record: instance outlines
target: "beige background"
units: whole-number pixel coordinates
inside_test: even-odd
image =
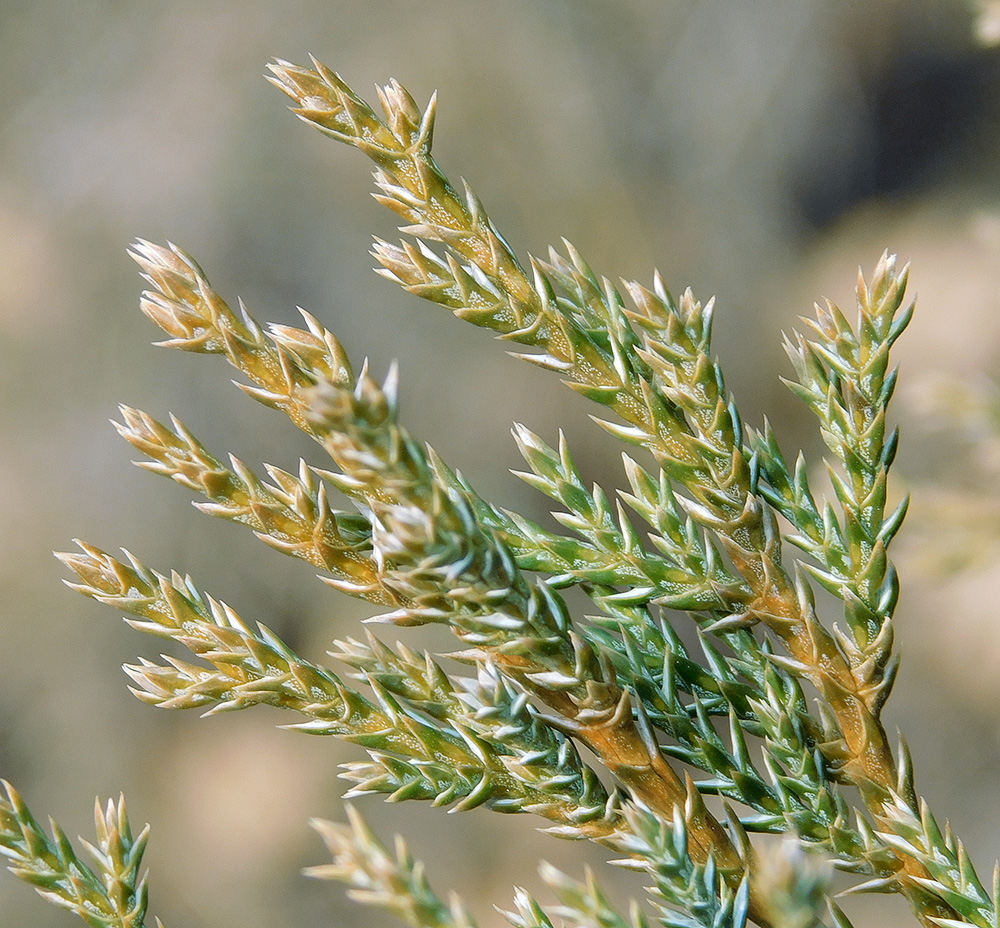
[[[171,928],[368,925],[380,918],[343,900],[341,887],[303,880],[298,868],[324,859],[308,817],[341,817],[336,766],[359,750],[274,729],[284,718],[265,710],[207,720],[145,708],[128,694],[120,663],[157,654],[157,642],[125,628],[113,613],[65,590],[51,553],[78,535],[109,550],[125,544],[153,567],[191,572],[199,586],[285,634],[292,646],[319,661],[331,637],[351,633],[366,613],[237,528],[194,513],[184,490],[138,471],[107,421],[123,401],[162,417],[172,410],[216,450],[293,469],[299,454],[322,458],[292,427],[235,391],[222,361],[150,348],[156,330],[137,310],[140,282],[124,248],[134,236],[174,241],[194,254],[224,296],[242,295],[259,319],[294,322],[296,304],[316,314],[379,373],[399,358],[405,421],[495,501],[538,515],[546,505],[507,472],[520,463],[507,429],[516,418],[552,441],[564,426],[586,478],[619,486],[618,449],[587,422],[588,405],[544,374],[512,360],[488,337],[371,274],[370,234],[393,237],[393,219],[372,202],[365,159],[299,124],[261,75],[268,57],[319,57],[371,99],[373,83],[397,76],[421,102],[439,89],[436,157],[453,179],[465,175],[521,256],[568,236],[601,273],[647,280],[657,265],[671,288],[718,296],[715,343],[747,422],[757,425],[766,410],[790,450],[820,451],[813,425],[782,386],[781,334],[823,294],[848,304],[858,263],[870,268],[886,246],[912,261],[920,311],[901,349],[905,436],[898,469],[918,491],[932,478],[965,479],[967,447],[935,438],[910,389],[940,371],[988,378],[1000,347],[998,181],[1000,75],[995,52],[977,45],[973,12],[962,2],[547,0],[364,0],[173,0],[10,0],[0,8],[0,429],[0,591],[0,774],[17,784],[38,814],[53,813],[71,833],[91,834],[89,803],[124,790],[136,823],[151,821],[152,910]],[[927,569],[934,529],[909,543],[898,628],[905,664],[887,719],[908,733],[921,791],[966,840],[986,877],[1000,848],[998,571],[991,562],[944,581]],[[497,923],[490,905],[510,906],[512,883],[535,887],[534,862],[542,854],[574,871],[601,854],[536,835],[530,821],[367,802],[362,807],[384,836],[403,830],[439,889],[461,888],[485,923]],[[0,927],[71,923],[9,877],[0,881]],[[902,902],[852,905],[859,926],[910,923]]]

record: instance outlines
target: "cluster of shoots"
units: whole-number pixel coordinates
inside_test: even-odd
[[[564,436],[546,439],[517,424],[513,434],[525,461],[524,481],[554,500],[558,532],[493,504],[402,423],[394,370],[379,383],[364,365],[356,372],[335,336],[304,312],[304,328],[259,324],[243,306],[231,310],[193,259],[177,247],[138,242],[132,252],[148,284],[141,309],[165,334],[162,346],[222,357],[238,370],[244,393],[286,416],[326,451],[322,466],[302,462],[294,473],[220,457],[183,425],[123,406],[118,430],[150,470],[196,493],[201,511],[243,525],[276,551],[302,560],[335,590],[368,601],[382,626],[445,625],[458,640],[454,652],[436,657],[368,633],[333,642],[335,669],[297,654],[264,624],[244,619],[177,572],[164,573],[85,543],[60,558],[75,576],[69,586],[124,613],[131,628],[184,645],[193,659],[142,659],[126,668],[135,696],[151,705],[210,714],[265,704],[288,710],[291,729],[359,744],[359,758],[344,766],[348,801],[369,795],[515,814],[557,837],[598,842],[617,865],[646,874],[649,897],[618,911],[593,873],[570,875],[542,865],[554,902],[519,891],[497,907],[517,927],[580,926],[695,928],[850,928],[830,889],[833,869],[848,872],[850,891],[901,894],[922,926],[998,926],[998,891],[980,878],[960,843],[917,796],[906,743],[887,734],[880,717],[899,667],[892,631],[900,584],[888,551],[907,510],[887,489],[898,436],[886,418],[896,379],[889,352],[910,319],[906,269],[887,253],[858,283],[856,313],[825,303],[786,346],[795,372],[789,385],[815,415],[827,447],[830,499],[813,492],[805,458],[783,451],[770,424],[757,431],[744,425],[711,349],[713,304],[671,295],[657,274],[648,285],[599,277],[568,241],[542,259],[519,260],[470,188],[453,186],[431,156],[435,104],[421,109],[396,81],[379,91],[380,115],[328,68],[277,62],[269,70],[301,119],[375,162],[376,200],[402,217],[401,242],[375,241],[382,277],[509,342],[514,356],[545,369],[599,407],[595,421],[625,445],[622,488],[613,495],[583,482]],[[83,860],[57,827],[47,837],[12,786],[0,803],[0,846],[14,873],[94,927],[150,925],[140,859],[147,833],[133,837],[122,802],[97,809],[98,837]],[[344,881],[359,901],[386,907],[414,928],[472,928],[475,919],[456,895],[443,902],[399,838],[390,853],[350,803],[347,824],[315,823],[333,858],[310,875]],[[815,594],[839,601],[842,621],[820,621]],[[590,600],[586,615],[573,614],[562,594],[575,586]]]

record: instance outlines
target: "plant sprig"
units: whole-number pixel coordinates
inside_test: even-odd
[[[615,496],[584,482],[563,435],[555,448],[521,424],[513,432],[528,469],[518,476],[553,500],[564,535],[491,503],[402,424],[395,367],[380,384],[363,364],[356,374],[339,341],[307,312],[304,329],[257,323],[241,303],[234,312],[184,251],[139,240],[132,252],[149,284],[141,309],[168,336],[160,345],[222,356],[246,378],[241,390],[283,413],[325,449],[333,465],[300,464],[294,473],[266,464],[266,480],[235,458],[219,459],[175,417],[168,425],[124,405],[118,432],[145,457],[140,466],[198,493],[197,509],[250,528],[266,545],[313,565],[331,586],[380,607],[373,621],[395,626],[446,625],[460,642],[455,673],[426,652],[346,635],[328,653],[348,666],[347,677],[297,654],[265,625],[251,626],[178,573],[159,575],[130,555],[121,561],[90,545],[60,557],[77,576],[73,589],[125,612],[130,626],[188,648],[196,662],[170,656],[126,666],[139,699],[165,708],[198,708],[209,714],[267,704],[299,714],[291,728],[361,744],[369,758],[343,765],[350,799],[375,794],[465,809],[534,813],[555,836],[594,839],[649,876],[653,921],[669,928],[790,928],[851,927],[830,896],[829,871],[812,852],[863,878],[854,891],[903,893],[923,926],[997,926],[998,890],[985,888],[962,845],[918,797],[906,743],[896,752],[880,718],[898,667],[893,623],[900,583],[887,551],[906,513],[906,500],[890,507],[888,477],[899,437],[887,418],[896,375],[888,356],[913,311],[903,305],[908,273],[887,253],[859,287],[856,325],[830,303],[818,308],[811,335],[787,341],[798,381],[789,384],[815,414],[832,456],[833,501],[816,502],[803,455],[790,467],[773,430],[747,431],[710,345],[715,302],[672,296],[660,277],[619,287],[595,273],[571,244],[522,263],[467,185],[460,193],[431,157],[435,100],[423,112],[395,80],[379,91],[383,117],[319,62],[308,68],[278,61],[269,78],[293,99],[298,116],[374,161],[377,200],[403,217],[403,242],[374,244],[383,277],[520,347],[515,355],[552,371],[615,418],[599,424],[653,462],[623,456],[627,487]],[[82,863],[56,826],[49,840],[11,787],[0,804],[0,847],[24,878],[93,925],[142,928],[147,886],[137,872],[147,831],[132,837],[122,803],[99,812],[93,867]],[[335,860],[312,874],[345,880],[359,900],[385,906],[416,928],[476,928],[463,904],[438,898],[401,840],[392,856],[352,810],[349,825],[316,824]],[[552,928],[554,917],[575,925],[645,928],[652,922],[638,907],[616,910],[591,874],[582,883],[549,867],[542,871],[559,904],[549,910],[521,889],[507,918],[518,928]],[[842,599],[847,630],[825,626],[813,601],[815,584]],[[572,586],[588,596],[597,614],[574,615]],[[751,845],[749,832],[784,836],[785,844]],[[343,494],[355,511],[334,509],[332,492]],[[690,638],[675,622],[679,612],[693,622]],[[803,553],[786,561],[785,541]]]
[[[134,628],[181,644],[211,666],[205,667],[167,656],[161,665],[146,660],[126,666],[136,697],[156,706],[178,709],[199,708],[207,715],[267,704],[303,714],[307,720],[284,727],[316,735],[334,735],[367,748],[375,766],[348,765],[345,777],[357,783],[356,792],[381,792],[397,799],[416,798],[467,810],[483,804],[504,812],[532,811],[547,818],[569,836],[602,838],[616,829],[615,803],[574,752],[549,746],[559,766],[548,767],[536,744],[520,746],[510,732],[507,739],[484,740],[460,717],[449,716],[447,727],[431,724],[372,677],[367,678],[374,700],[345,685],[332,671],[301,658],[263,625],[253,632],[230,607],[202,596],[188,579],[175,574],[169,578],[150,570],[130,556],[127,564],[81,542],[81,553],[59,555],[80,579],[70,587],[132,615],[126,621]]]
[[[8,869],[16,876],[30,884],[46,900],[78,915],[92,928],[144,928],[149,896],[146,875],[141,869],[141,862],[148,838],[149,825],[133,835],[123,798],[102,807],[99,800],[95,803],[96,843],[82,842],[90,859],[89,864],[79,856],[56,821],[50,820],[51,838],[46,835],[18,792],[7,781],[1,781],[7,797],[0,797],[0,852],[8,861]],[[162,928],[162,923],[156,918],[156,928]]]
[[[874,652],[859,654],[857,643],[827,631],[817,617],[810,588],[802,572],[789,573],[781,562],[782,541],[776,518],[759,485],[759,457],[745,447],[741,419],[726,395],[720,367],[709,356],[712,304],[702,306],[689,292],[677,303],[656,278],[652,290],[633,284],[628,288],[636,310],[628,312],[614,287],[602,287],[579,256],[549,261],[563,282],[560,294],[536,261],[529,278],[469,190],[463,202],[430,157],[434,105],[423,114],[396,83],[381,94],[385,123],[332,72],[318,65],[312,70],[279,62],[271,68],[276,83],[297,102],[296,114],[336,139],[359,148],[377,163],[378,199],[408,220],[402,231],[419,240],[399,247],[378,243],[375,251],[390,278],[422,296],[451,308],[456,314],[539,350],[528,358],[560,373],[575,389],[615,411],[627,425],[604,425],[623,441],[648,447],[671,480],[686,490],[681,502],[696,522],[715,535],[754,595],[751,604],[732,621],[764,624],[789,653],[770,657],[788,671],[813,683],[827,703],[846,752],[840,773],[860,788],[870,813],[878,820],[888,809],[898,772],[889,739],[878,717],[892,680],[891,624],[879,622],[879,636],[861,646]],[[893,264],[877,269],[871,303],[902,290]],[[887,403],[893,381],[889,375],[868,399]],[[859,359],[878,375],[886,359],[876,351]],[[899,862],[917,880],[926,878],[926,871],[905,855]],[[950,917],[946,910],[925,912],[914,888],[911,900],[925,917]],[[868,456],[876,469],[891,462],[891,451]],[[895,339],[902,327],[889,325],[883,337]],[[438,256],[426,242],[444,245],[445,257]],[[857,498],[858,506],[877,505],[877,491],[872,500]],[[865,434],[876,443],[881,440],[878,426]],[[868,570],[878,570],[877,555]]]
[[[343,881],[349,885],[348,894],[357,901],[387,909],[413,928],[476,928],[476,923],[462,900],[454,894],[447,904],[431,889],[422,864],[414,859],[402,839],[397,836],[394,855],[380,842],[353,806],[347,805],[349,826],[316,819],[311,823],[324,841],[333,859],[331,863],[308,868],[305,874],[317,878]]]

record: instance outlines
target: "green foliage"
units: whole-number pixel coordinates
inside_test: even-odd
[[[613,496],[583,482],[564,435],[555,448],[520,424],[513,434],[528,468],[520,477],[556,502],[561,533],[493,505],[401,423],[394,369],[380,385],[364,367],[356,374],[337,339],[307,313],[304,329],[257,323],[242,305],[234,313],[184,251],[139,241],[132,252],[149,284],[141,309],[167,335],[161,346],[223,357],[244,376],[243,392],[287,416],[328,452],[327,469],[302,462],[296,475],[266,465],[267,481],[235,458],[226,465],[176,419],[166,424],[126,406],[117,430],[144,458],[139,465],[200,494],[200,510],[248,527],[268,546],[313,565],[331,587],[374,604],[384,625],[446,625],[461,643],[445,664],[369,634],[335,642],[330,655],[349,668],[344,675],[299,656],[263,624],[251,625],[178,574],[158,574],[129,554],[122,561],[88,544],[60,557],[76,576],[70,587],[124,612],[129,626],[188,648],[197,663],[170,657],[126,666],[136,697],[158,707],[220,713],[267,703],[298,714],[288,728],[358,743],[369,757],[344,765],[348,800],[365,795],[532,815],[554,836],[597,841],[650,879],[648,910],[618,911],[590,873],[581,882],[546,865],[541,872],[558,903],[548,908],[521,889],[507,918],[514,926],[599,925],[612,928],[850,927],[830,896],[830,865],[858,875],[854,890],[902,893],[921,924],[998,926],[997,891],[986,891],[961,845],[917,797],[905,744],[895,751],[879,717],[898,668],[892,625],[900,582],[887,552],[906,514],[906,500],[890,504],[889,473],[899,438],[886,419],[896,377],[889,352],[911,318],[904,297],[909,272],[887,253],[858,285],[855,323],[832,304],[818,307],[810,338],[796,335],[786,343],[798,379],[788,383],[816,417],[829,450],[833,499],[817,499],[803,455],[789,468],[773,428],[746,429],[711,350],[712,304],[629,281],[621,294],[569,245],[523,267],[472,191],[455,189],[431,157],[435,101],[423,111],[395,81],[379,92],[382,118],[329,69],[276,62],[271,77],[303,120],[374,161],[378,201],[402,216],[404,241],[374,245],[383,277],[520,347],[514,355],[550,371],[601,408],[599,424],[635,451],[623,456],[626,488]],[[82,863],[57,827],[47,839],[12,787],[0,805],[0,845],[16,874],[93,925],[143,926],[147,886],[137,872],[147,830],[133,839],[122,803],[99,812],[93,869]],[[349,805],[350,826],[315,823],[334,860],[308,872],[345,881],[358,901],[387,907],[415,928],[474,928],[463,903],[441,901],[400,839],[392,856]],[[845,623],[827,628],[816,614],[814,584],[841,601]],[[576,586],[591,600],[593,615],[575,615],[560,592]],[[749,832],[778,836],[750,844]],[[353,509],[333,508],[339,494]]]
[[[132,834],[123,798],[116,805],[110,800],[104,810],[97,801],[95,809],[97,843],[83,842],[93,863],[90,867],[75,852],[65,834],[55,822],[51,822],[52,839],[48,838],[15,789],[4,781],[6,799],[0,798],[0,849],[10,862],[9,867],[12,873],[34,886],[42,897],[81,916],[92,928],[138,928],[143,925],[148,902],[146,876],[139,873],[149,829],[146,825],[136,837]]]

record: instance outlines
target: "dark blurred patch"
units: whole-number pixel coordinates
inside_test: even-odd
[[[847,131],[855,138],[838,141],[838,165],[831,165],[822,152],[811,152],[797,179],[791,183],[792,193],[802,219],[814,230],[822,229],[857,204],[872,197],[895,197],[938,184],[977,163],[977,151],[984,136],[994,136],[1000,113],[1000,52],[972,47],[966,49],[921,47],[907,49],[862,80],[859,118],[845,121],[841,128],[830,127],[829,132]]]

